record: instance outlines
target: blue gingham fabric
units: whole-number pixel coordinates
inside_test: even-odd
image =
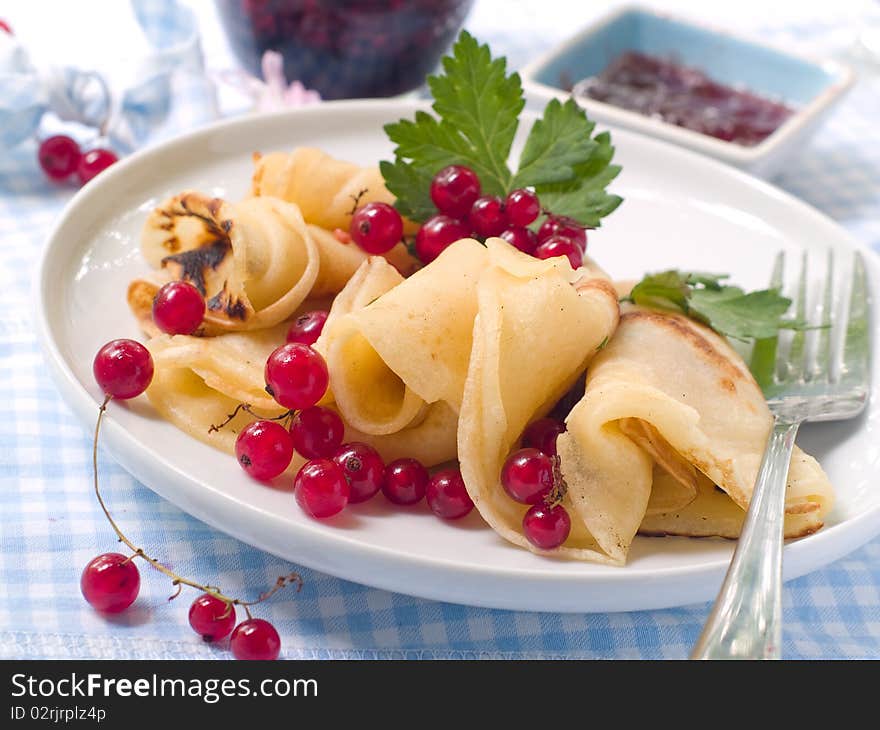
[[[111,618],[99,616],[81,598],[78,582],[81,569],[95,554],[116,549],[116,543],[90,488],[91,438],[73,418],[49,380],[30,324],[32,271],[47,234],[74,189],[49,184],[35,164],[35,147],[27,142],[0,160],[0,290],[5,292],[0,321],[0,658],[228,658],[228,649],[202,642],[187,625],[187,610],[193,591],[168,604],[171,587],[165,577],[143,567],[141,596],[129,611]],[[687,657],[707,614],[708,605],[632,613],[576,615],[496,611],[423,600],[365,587],[301,568],[304,586],[300,594],[287,590],[260,607],[257,614],[274,622],[282,637],[285,658],[574,658],[677,659]],[[778,183],[827,213],[877,248],[880,228],[880,71],[864,79]],[[235,595],[253,594],[296,567],[254,549],[200,523],[156,496],[102,453],[99,466],[104,491],[128,535],[157,555],[167,557],[180,573],[216,582]],[[788,658],[880,658],[880,538],[827,567],[785,585],[785,626],[783,655]],[[551,29],[545,16],[561,4],[546,0],[541,15],[525,3],[509,2],[501,15],[479,2],[468,27],[518,66],[580,24],[567,17]],[[807,26],[786,25],[763,32],[828,52],[829,28],[813,23]],[[154,134],[155,138],[194,125],[185,108]]]

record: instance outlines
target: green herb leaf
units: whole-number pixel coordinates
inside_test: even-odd
[[[543,207],[558,215],[573,218],[586,227],[595,228],[600,226],[602,218],[614,211],[623,200],[620,196],[607,193],[605,188],[620,173],[620,166],[610,164],[614,151],[609,132],[603,132],[592,138],[596,145],[588,161],[574,167],[575,178],[568,182],[535,186]]]
[[[383,172],[390,189],[398,198],[397,208],[405,215],[422,221],[433,213],[433,207],[427,210],[423,204],[433,174],[449,164],[467,165],[477,174],[486,193],[502,195],[509,189],[512,178],[507,161],[524,102],[519,74],[506,75],[506,59],[492,59],[488,46],[480,44],[464,30],[453,48],[453,54],[443,59],[444,75],[429,77],[428,83],[434,97],[433,107],[439,119],[423,111],[417,112],[414,121],[402,120],[385,126],[385,131],[396,146],[394,163],[384,163]],[[412,188],[418,182],[420,189]]]
[[[534,123],[527,138],[512,185],[516,188],[532,186],[536,188],[547,184],[572,181],[575,177],[575,168],[589,163],[598,143],[590,138],[595,125],[586,117],[585,113],[571,98],[563,104],[555,99],[549,102],[544,111],[543,117]]]
[[[697,315],[717,331],[736,339],[768,338],[777,335],[781,328],[802,328],[782,319],[791,304],[791,300],[782,296],[775,290],[763,290],[747,293],[735,287],[728,287],[717,291],[705,289],[694,289],[690,299],[690,313]]]
[[[380,169],[388,189],[397,199],[395,205],[401,214],[411,220],[420,221],[425,220],[435,213],[435,208],[430,196],[430,186],[433,174],[426,169],[417,167],[398,158],[395,163],[380,161]]]
[[[729,274],[721,274],[702,272],[691,272],[687,274],[688,283],[696,285],[701,284],[710,289],[714,289],[719,290],[726,286],[721,283],[724,280],[729,278]],[[726,288],[734,288],[729,286]]]
[[[642,306],[665,309],[682,313],[713,328],[719,333],[735,339],[745,340],[775,337],[781,329],[806,329],[807,325],[803,322],[786,319],[785,315],[791,304],[791,300],[783,296],[774,288],[747,293],[739,287],[721,283],[729,277],[723,274],[693,273],[671,270],[646,276],[633,289],[626,299]]]
[[[642,306],[679,311],[686,314],[687,308],[687,300],[690,295],[690,291],[687,274],[674,270],[671,270],[645,276],[639,283],[635,285],[626,299]]]
[[[413,120],[401,120],[384,127],[394,146],[395,161],[380,164],[388,189],[397,197],[396,207],[404,216],[422,222],[435,212],[429,197],[430,180],[441,168],[453,164],[467,165],[480,177],[483,193],[503,196],[516,187],[535,187],[544,207],[559,215],[566,215],[591,228],[621,203],[620,197],[605,193],[605,187],[621,169],[609,163],[614,152],[607,133],[591,137],[594,125],[575,101],[551,101],[528,135],[515,177],[507,165],[524,102],[520,77],[517,73],[507,74],[505,58],[493,59],[488,47],[463,30],[449,55],[442,60],[443,74],[428,78],[436,117],[420,110]]]
[[[474,154],[471,165],[480,178],[483,190],[493,194],[504,194],[510,185],[511,175],[507,162],[521,112],[525,104],[520,78],[517,72],[506,76],[506,58],[492,59],[488,45],[481,45],[467,31],[463,30],[453,48],[453,54],[442,59],[444,74],[427,78],[434,100],[433,107],[444,123],[465,138]]]
[[[447,123],[439,121],[425,111],[417,111],[414,121],[404,120],[384,126],[389,137],[397,146],[395,153],[398,163],[405,159],[412,160],[414,165],[420,168],[433,170],[433,174],[447,164],[477,165],[476,154],[465,137]],[[482,169],[476,174],[487,173]]]

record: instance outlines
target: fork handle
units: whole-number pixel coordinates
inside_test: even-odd
[[[782,605],[781,601],[784,512],[787,479],[794,441],[800,422],[781,421],[777,418],[774,422],[741,533],[729,568],[713,609],[691,654],[691,659],[780,659]]]

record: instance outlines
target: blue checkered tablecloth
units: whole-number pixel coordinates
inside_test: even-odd
[[[73,418],[48,377],[31,324],[33,269],[45,239],[73,189],[49,184],[35,165],[33,145],[27,145],[0,159],[0,343],[0,658],[227,658],[228,650],[202,642],[187,625],[188,597],[168,605],[169,581],[144,568],[141,595],[132,609],[114,618],[100,617],[83,602],[78,584],[80,570],[95,554],[114,549],[116,543],[90,489],[90,437]],[[281,631],[285,658],[686,658],[707,614],[707,604],[660,611],[586,615],[537,614],[487,610],[422,600],[365,587],[304,569],[302,593],[279,594],[259,611]],[[856,236],[879,248],[880,220],[880,70],[867,71],[851,95],[777,183],[838,220]],[[784,654],[788,658],[880,658],[880,538],[822,570],[786,584]],[[156,496],[103,454],[99,463],[106,492],[112,494],[112,508],[129,533],[154,554],[169,557],[183,575],[207,576],[237,595],[268,585],[292,566],[207,527]],[[483,1],[477,4],[468,27],[518,66],[586,21],[599,9],[549,0],[536,3]],[[827,54],[846,48],[852,28],[849,3],[834,19],[814,17],[807,2],[798,18],[783,18],[762,33]],[[208,4],[198,4],[208,65],[230,64]],[[27,14],[39,3],[18,1],[4,4],[1,14],[15,26]],[[753,31],[759,22],[740,14],[715,21]],[[181,129],[191,124],[185,112],[175,120]]]

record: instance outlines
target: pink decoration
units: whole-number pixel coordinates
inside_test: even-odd
[[[267,50],[263,55],[261,63],[264,83],[260,84],[255,107],[256,111],[274,111],[289,107],[302,106],[319,102],[321,98],[318,92],[306,88],[300,81],[295,80],[288,85],[283,71],[283,58],[281,54],[275,51]]]
[[[299,81],[294,81],[288,85],[284,76],[282,55],[272,50],[264,52],[261,63],[263,78],[258,78],[239,69],[218,71],[212,74],[214,79],[236,89],[240,93],[251,100],[253,105],[252,110],[258,112],[269,112],[321,102],[320,94],[316,91],[308,89]]]

